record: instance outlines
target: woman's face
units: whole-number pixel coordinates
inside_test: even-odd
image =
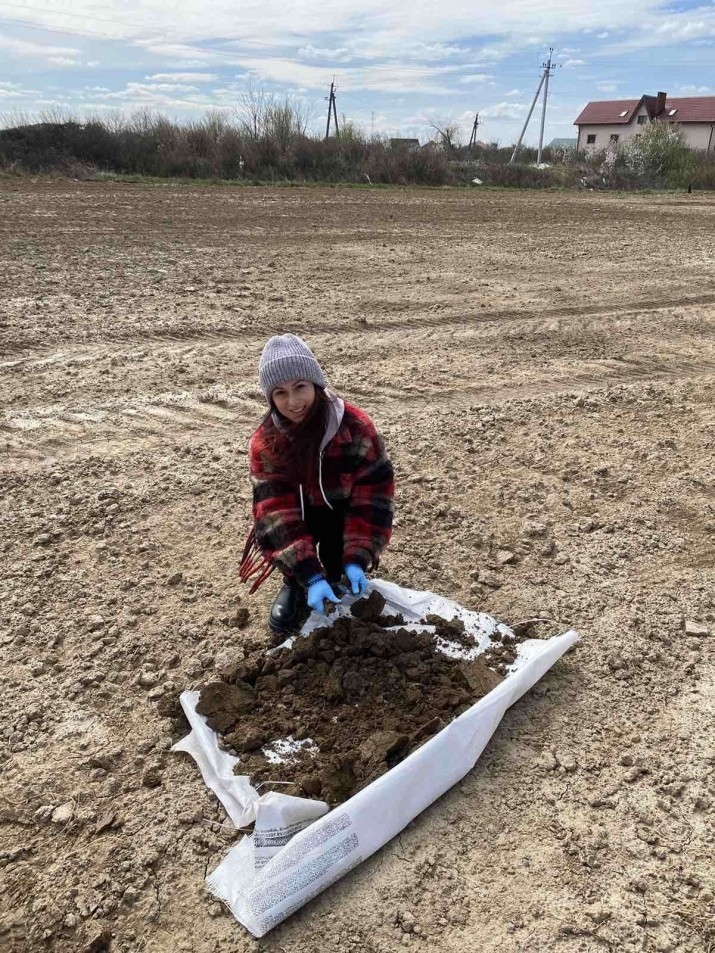
[[[315,387],[313,383],[305,380],[292,380],[281,384],[272,391],[271,397],[278,410],[285,418],[294,423],[299,423],[307,418],[315,399]]]

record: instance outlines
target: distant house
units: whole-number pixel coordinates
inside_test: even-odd
[[[577,148],[578,138],[554,138],[548,144],[546,148],[550,149],[573,150]]]
[[[415,150],[420,148],[419,140],[415,138],[392,138],[389,140],[390,148],[396,150]]]
[[[578,129],[577,149],[588,151],[602,150],[640,133],[643,126],[655,121],[672,123],[678,126],[690,148],[709,152],[715,150],[715,96],[671,98],[664,92],[659,92],[656,96],[644,95],[639,99],[589,102],[574,122]]]

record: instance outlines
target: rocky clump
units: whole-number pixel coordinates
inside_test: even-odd
[[[467,662],[446,657],[437,651],[432,634],[411,632],[404,628],[387,631],[379,614],[383,606],[376,594],[355,604],[353,617],[341,618],[271,655],[257,655],[238,667],[233,682],[216,682],[203,687],[197,710],[207,717],[209,724],[240,757],[237,772],[250,775],[254,784],[274,781],[293,782],[294,788],[280,787],[283,792],[322,798],[333,806],[345,800],[399,762],[502,680],[480,659]]]

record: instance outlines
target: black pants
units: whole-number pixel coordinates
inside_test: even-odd
[[[345,517],[347,506],[343,504],[333,504],[333,509],[323,506],[318,507],[306,506],[305,511],[305,523],[314,540],[320,560],[325,570],[327,578],[330,583],[337,583],[343,575],[343,556]]]

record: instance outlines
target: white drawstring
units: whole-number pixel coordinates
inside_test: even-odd
[[[322,451],[319,455],[319,484],[322,495],[325,502],[329,509],[334,509],[328,500],[323,487],[322,478]]]
[[[305,510],[302,484],[299,484],[299,492],[301,508],[301,518],[305,521]]]

